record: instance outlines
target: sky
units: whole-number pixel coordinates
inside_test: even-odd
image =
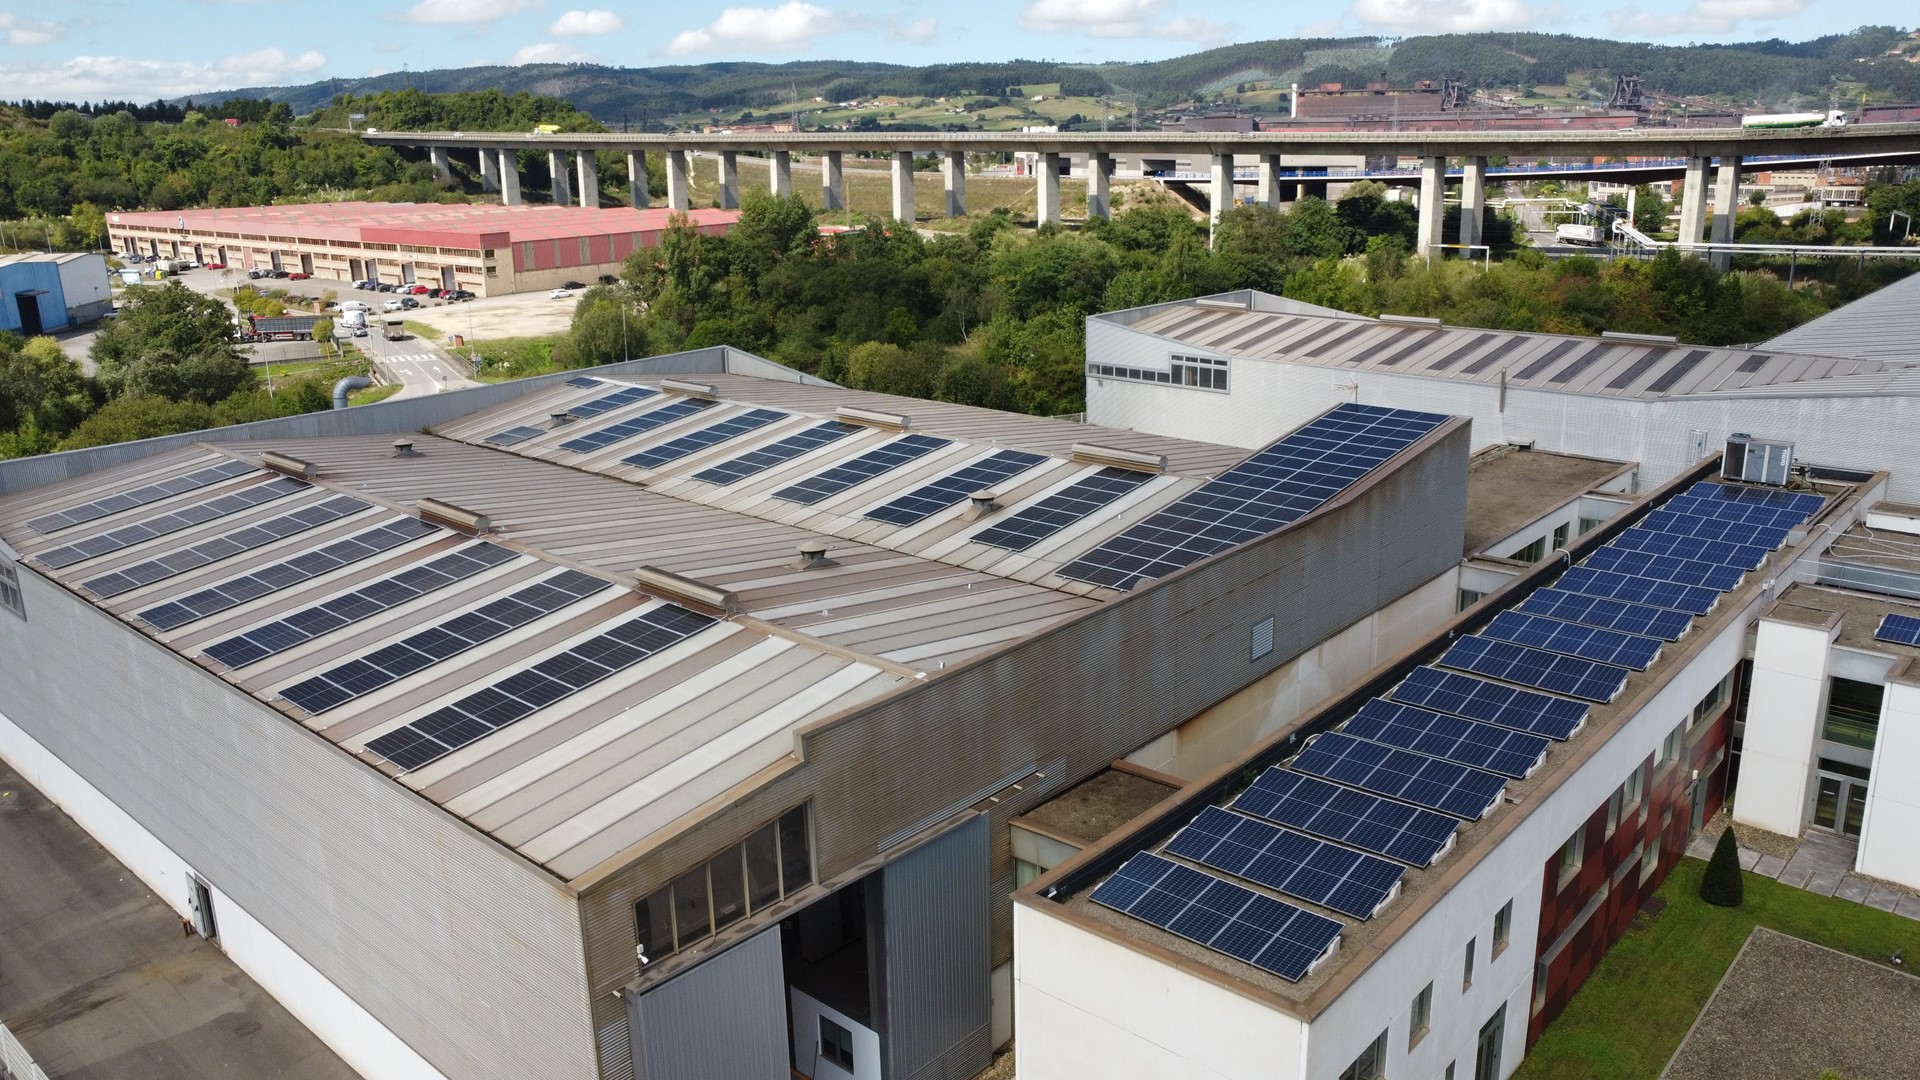
[[[328,78],[357,78],[397,71],[486,65],[581,61],[633,67],[721,61],[856,60],[913,64],[1026,58],[1073,62],[1158,60],[1228,43],[1303,36],[1406,36],[1453,32],[1527,30],[1675,44],[1779,38],[1800,40],[1868,24],[1915,25],[1912,0],[1609,0],[1580,4],[1557,0],[1357,0],[1315,4],[1268,0],[891,0],[762,0],[765,6],[731,6],[724,0],[637,4],[603,0],[576,7],[565,0],[338,0],[320,7],[309,0],[94,0],[86,4],[0,0],[0,98],[143,101],[245,87],[304,84]]]

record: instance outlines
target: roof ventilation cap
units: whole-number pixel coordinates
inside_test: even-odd
[[[1433,327],[1437,328],[1445,325],[1440,318],[1392,314],[1383,314],[1377,317],[1379,322],[1395,325],[1410,326]]]
[[[1600,336],[1604,340],[1671,346],[1679,344],[1676,336],[1608,331],[1603,331]]]
[[[317,471],[317,467],[312,463],[298,458],[272,451],[265,451],[260,456],[260,463],[264,468],[287,475],[304,479],[312,477]]]
[[[422,498],[416,501],[416,507],[422,519],[479,535],[490,531],[490,520],[487,516],[441,500],[430,498]]]
[[[686,396],[711,400],[716,398],[717,392],[713,385],[672,379],[662,379],[659,383],[661,389]]]
[[[895,414],[847,406],[842,406],[836,409],[836,418],[844,422],[904,431],[910,427],[910,418],[902,414]]]
[[[1144,471],[1161,472],[1165,470],[1166,459],[1164,455],[1141,452],[1077,441],[1072,447],[1072,459],[1084,463],[1113,466]]]
[[[995,491],[982,489],[969,494],[970,506],[964,516],[965,520],[972,521],[981,519],[993,513],[1000,508],[997,502],[998,495]]]
[[[815,540],[801,543],[797,549],[799,555],[794,567],[801,570],[827,568],[837,564],[826,555],[830,547],[824,542]]]
[[[392,445],[393,449],[390,456],[396,458],[409,458],[422,456],[414,447],[414,442],[410,439],[395,439]]]
[[[635,572],[636,579],[642,588],[665,599],[698,605],[730,615],[739,612],[738,598],[735,593],[699,581],[650,566],[641,566]]]
[[[557,428],[573,422],[575,418],[571,413],[564,411],[550,413],[550,428]]]

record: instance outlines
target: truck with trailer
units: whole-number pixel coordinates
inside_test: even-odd
[[[1602,225],[1569,223],[1558,225],[1555,231],[1555,243],[1588,246],[1599,246],[1607,243],[1606,228]]]
[[[1741,119],[1741,127],[1749,129],[1772,129],[1818,127],[1827,128],[1845,128],[1849,120],[1844,110],[1829,110],[1823,113],[1813,112],[1744,115]]]
[[[383,325],[383,338],[388,341],[399,341],[404,340],[408,337],[403,320],[384,320]]]

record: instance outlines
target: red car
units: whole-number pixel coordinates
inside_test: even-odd
[[[292,272],[287,275],[288,280],[306,280],[310,278],[310,274],[302,272]]]
[[[415,284],[408,287],[405,291],[410,294],[415,295],[425,295],[429,292],[428,287],[420,284]]]
[[[204,269],[215,270],[225,270],[227,266],[223,263],[215,262],[212,262],[204,264]]]

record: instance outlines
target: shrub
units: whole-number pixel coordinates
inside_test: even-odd
[[[1730,824],[1722,833],[1701,882],[1701,898],[1707,903],[1723,907],[1739,907],[1743,901],[1744,887],[1738,860],[1738,849],[1734,831]]]

